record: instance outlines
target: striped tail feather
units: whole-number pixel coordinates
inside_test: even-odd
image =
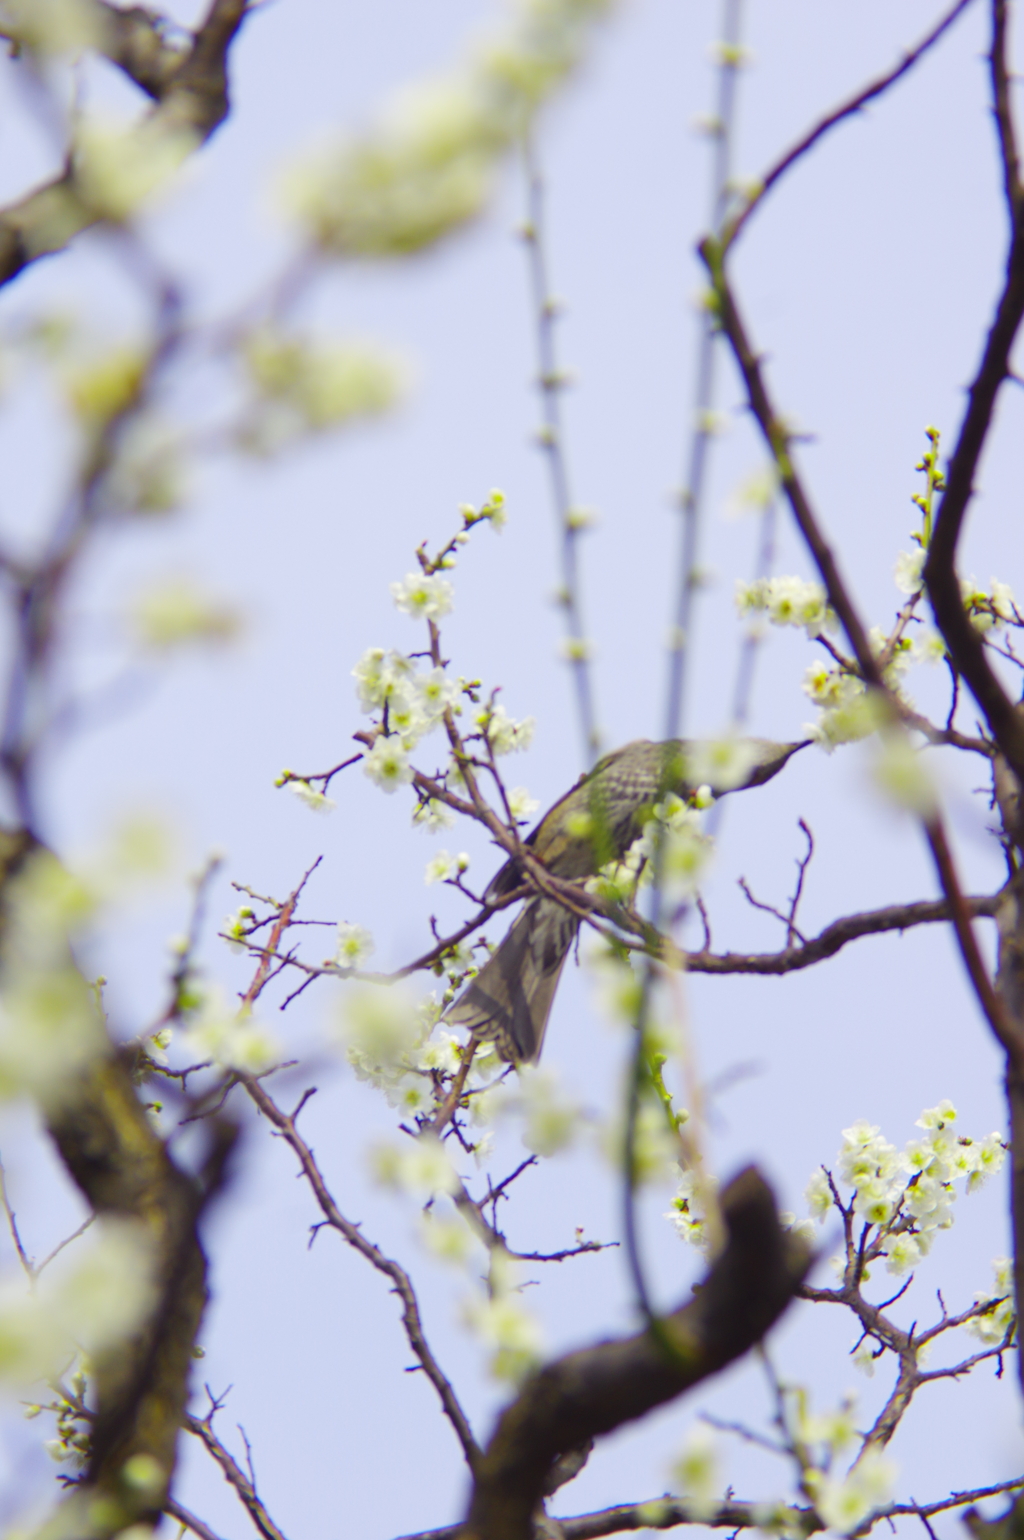
[[[539,897],[528,902],[495,952],[446,1013],[448,1023],[462,1026],[482,1038],[495,1039],[501,1056],[511,1063],[535,1062],[540,1053],[552,1003],[563,965],[578,931],[579,920],[558,903]]]

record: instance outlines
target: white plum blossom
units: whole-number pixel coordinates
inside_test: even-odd
[[[938,796],[934,780],[925,761],[922,751],[915,747],[905,731],[892,727],[882,732],[879,752],[872,768],[873,777],[878,787],[888,799],[898,807],[924,818],[934,817],[938,807]]]
[[[680,1453],[672,1463],[671,1472],[674,1488],[684,1497],[695,1521],[710,1517],[721,1499],[721,1483],[716,1442],[712,1429],[699,1423],[688,1433]]]
[[[837,1534],[849,1535],[859,1528],[870,1515],[889,1501],[897,1473],[895,1465],[878,1449],[872,1447],[867,1449],[842,1481],[816,1469],[805,1472],[805,1482],[819,1514],[827,1526]]]
[[[475,718],[477,725],[486,735],[495,756],[501,756],[510,753],[523,751],[529,747],[535,731],[535,719],[531,716],[518,723],[510,718],[504,706],[499,703],[482,709]]]
[[[525,1065],[520,1067],[518,1093],[514,1099],[526,1117],[522,1137],[525,1147],[538,1156],[549,1157],[570,1145],[578,1133],[581,1120],[581,1107],[563,1094],[555,1072],[551,1069]]]
[[[916,547],[912,552],[899,552],[894,569],[894,581],[898,590],[909,596],[920,592],[923,587],[923,568],[927,553],[922,547]]]
[[[282,1053],[280,1044],[271,1032],[256,1022],[247,1008],[240,1009],[228,1000],[219,987],[211,987],[206,992],[199,1006],[189,1015],[187,1027],[180,1039],[187,1052],[202,1060],[211,1060],[222,1066],[253,1074],[261,1073],[280,1060]]]
[[[538,1321],[526,1308],[520,1295],[509,1289],[507,1280],[500,1280],[489,1296],[474,1296],[463,1303],[463,1319],[472,1332],[480,1338],[491,1351],[489,1366],[492,1377],[502,1381],[518,1382],[539,1363],[543,1347],[543,1335]]]
[[[525,822],[539,807],[539,802],[529,794],[527,788],[520,786],[508,791],[508,805],[512,818],[517,822]]]
[[[337,926],[337,941],[334,959],[340,968],[351,969],[359,968],[374,952],[375,944],[371,933],[363,927],[353,923],[343,922]]]
[[[663,885],[670,897],[675,900],[692,894],[696,889],[713,849],[713,840],[703,832],[700,814],[674,793],[670,793],[663,801],[655,805],[643,834],[627,854],[626,867],[639,855],[646,863],[640,880],[646,883],[654,879],[655,857],[659,847]]]
[[[686,758],[686,771],[689,781],[714,792],[724,792],[740,786],[757,763],[758,753],[757,743],[734,734],[727,734],[717,739],[696,741],[691,745]]]
[[[870,734],[877,725],[876,714],[862,681],[839,668],[819,661],[807,668],[802,689],[820,709],[819,722],[808,725],[807,732],[826,750],[830,751],[839,744],[858,740]]]
[[[328,813],[336,807],[336,802],[311,786],[309,782],[301,779],[293,779],[288,782],[289,788],[307,808],[315,812],[322,813]]]
[[[342,1000],[337,1032],[348,1059],[358,1077],[384,1089],[397,1085],[406,1074],[418,1068],[418,1051],[429,1033],[413,1000],[399,988],[367,987],[348,990]]]
[[[427,885],[449,881],[455,877],[458,871],[457,860],[446,850],[440,850],[431,858],[426,867],[424,880]]]
[[[396,735],[378,737],[371,749],[363,759],[363,769],[372,781],[388,794],[392,793],[413,780],[413,773],[406,750]]]
[[[668,1218],[682,1239],[703,1251],[708,1246],[707,1211],[708,1198],[714,1195],[717,1185],[712,1177],[692,1167],[681,1173],[671,1208],[664,1217]]]
[[[832,1202],[832,1195],[826,1172],[820,1167],[812,1175],[805,1191],[805,1196],[811,1216],[822,1222],[831,1208]]]
[[[453,826],[455,821],[453,812],[442,802],[432,797],[425,801],[418,803],[413,813],[413,823],[426,829],[432,834]]]
[[[434,1035],[425,1043],[418,1056],[418,1062],[421,1068],[428,1071],[435,1071],[448,1075],[454,1075],[458,1070],[462,1062],[461,1045],[459,1041],[452,1033],[442,1031]]]
[[[394,650],[386,651],[381,648],[370,648],[363,655],[352,671],[361,705],[365,711],[370,712],[380,709],[394,692],[405,687],[416,671],[413,661],[403,654]]]
[[[417,674],[415,681],[421,708],[426,718],[432,725],[439,721],[446,710],[457,705],[460,693],[458,685],[449,679],[442,668],[438,667],[425,674]]]
[[[795,576],[782,576],[774,578],[760,578],[748,583],[738,579],[736,586],[735,601],[740,616],[765,614],[770,623],[781,626],[803,627],[810,639],[818,637],[825,629],[834,627],[834,617],[828,606],[826,593],[822,585],[815,581],[807,581]]]
[[[997,1346],[1008,1336],[1015,1322],[1013,1264],[1011,1259],[1005,1257],[994,1260],[995,1291],[975,1294],[975,1303],[981,1305],[996,1301],[994,1308],[968,1322],[966,1329],[986,1346]]]
[[[378,1145],[371,1152],[371,1167],[376,1178],[381,1184],[418,1197],[430,1198],[439,1193],[450,1194],[458,1190],[460,1183],[444,1145],[434,1136],[422,1136],[398,1146],[389,1144]]]
[[[909,1141],[902,1152],[881,1136],[879,1128],[861,1119],[843,1131],[843,1143],[834,1166],[836,1182],[853,1190],[853,1210],[868,1227],[875,1227],[888,1270],[896,1276],[911,1270],[927,1255],[938,1232],[952,1225],[956,1180],[966,1179],[966,1191],[971,1192],[1003,1164],[1006,1150],[998,1133],[978,1142],[956,1132],[957,1111],[948,1099],[923,1112],[917,1123],[924,1137]],[[811,1214],[821,1221],[828,1214],[832,1200],[827,1171],[820,1169],[812,1175],[805,1194]]]
[[[422,573],[409,573],[405,579],[391,584],[391,591],[396,607],[414,619],[436,622],[452,611],[454,591],[452,583],[444,577]]]

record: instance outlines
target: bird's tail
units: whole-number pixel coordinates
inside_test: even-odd
[[[580,925],[578,919],[558,903],[541,897],[527,903],[498,948],[445,1015],[449,1023],[465,1027],[483,1038],[495,1038],[500,1055],[511,1063],[534,1062],[538,1058],[559,976]]]

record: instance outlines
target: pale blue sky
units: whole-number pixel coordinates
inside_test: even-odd
[[[502,487],[510,510],[504,534],[481,531],[460,563],[445,643],[458,671],[503,686],[509,711],[538,718],[535,747],[508,772],[546,805],[579,773],[578,730],[557,639],[555,542],[542,465],[529,440],[537,419],[518,172],[510,166],[494,209],[476,228],[412,263],[328,274],[301,310],[310,327],[380,339],[410,356],[418,383],[394,418],[270,464],[213,463],[201,469],[191,511],[104,550],[80,596],[83,613],[110,613],[154,572],[193,571],[245,607],[251,626],[234,653],[177,665],[133,714],[67,748],[47,780],[52,836],[72,851],[126,807],[164,807],[178,822],[189,864],[223,846],[229,876],[281,895],[320,852],[309,912],[369,925],[383,966],[421,950],[429,916],[456,917],[454,896],[422,886],[431,841],[408,830],[408,797],[384,798],[357,770],[335,785],[339,810],[322,823],[271,784],[283,765],[318,771],[342,758],[360,719],[348,671],[367,645],[412,647],[419,639],[388,599],[419,541],[448,538],[457,504]],[[925,424],[952,434],[998,280],[1006,236],[985,95],[983,11],[977,6],[894,96],[842,128],[786,183],[749,232],[736,270],[780,405],[813,438],[803,455],[810,485],[867,619],[884,624],[896,605],[892,563],[907,541]],[[608,745],[659,734],[676,541],[671,494],[680,481],[691,398],[699,268],[692,251],[707,206],[707,149],[690,124],[711,106],[718,4],[639,0],[614,12],[583,74],[545,116],[539,150],[549,180],[552,282],[568,306],[559,348],[579,381],[566,403],[575,496],[601,514],[582,556],[600,716]],[[222,1426],[246,1426],[265,1499],[291,1540],[323,1531],[373,1540],[455,1520],[465,1485],[455,1443],[403,1344],[395,1303],[378,1278],[327,1234],[305,1249],[314,1208],[285,1151],[247,1122],[244,1170],[211,1226],[215,1295],[199,1375],[232,1392]],[[825,967],[781,980],[692,980],[689,995],[700,1069],[712,1081],[740,1065],[753,1070],[717,1098],[712,1151],[723,1176],[755,1157],[795,1209],[812,1167],[833,1157],[842,1127],[864,1115],[902,1146],[922,1108],[952,1095],[967,1131],[984,1135],[1002,1122],[997,1065],[945,934],[864,941]],[[485,4],[281,0],[252,17],[234,55],[235,112],[151,230],[202,315],[220,315],[271,277],[289,248],[272,189],[289,160],[341,124],[359,125],[388,90],[443,65],[498,8]],[[868,790],[862,750],[802,754],[775,784],[730,806],[710,900],[719,946],[773,946],[777,932],[736,898],[737,874],[774,902],[789,892],[803,815],[819,840],[803,916],[812,929],[846,911],[935,893],[919,834]],[[749,0],[745,30],[753,65],[741,78],[737,167],[752,177],[836,100],[891,63],[934,19],[931,5]],[[391,1123],[381,1097],[321,1062],[307,1127],[343,1208],[421,1281],[428,1328],[482,1435],[500,1398],[454,1319],[450,1277],[416,1251],[410,1211],[367,1185],[363,1148]],[[726,365],[719,402],[728,425],[713,458],[705,552],[717,579],[701,601],[688,732],[716,732],[725,722],[740,633],[731,608],[734,577],[753,570],[755,523],[722,516],[732,490],[762,459]],[[918,1499],[1009,1475],[1021,1463],[1012,1386],[979,1382],[933,1389],[896,1451]],[[700,1405],[747,1417],[764,1397],[749,1366],[604,1444],[557,1505],[566,1513],[660,1493],[669,1456]],[[520,1245],[565,1245],[577,1223],[602,1240],[618,1236],[618,1193],[590,1149],[524,1178],[509,1230]],[[611,1252],[551,1269],[531,1295],[555,1351],[632,1324],[621,1261]],[[1021,392],[1006,396],[967,538],[966,570],[1022,584],[1015,460]],[[165,938],[183,922],[182,890],[168,887],[155,910],[122,919],[101,953],[117,1025],[133,1032],[156,1006]],[[597,1019],[585,982],[568,970],[544,1056],[595,1109],[614,1100],[623,1043]],[[0,299],[0,317],[60,301],[116,326],[127,312],[102,240],[92,236],[69,257],[33,269]],[[1001,1186],[970,1200],[921,1279],[922,1313],[937,1283],[960,1308],[989,1280],[989,1258],[1006,1249]],[[881,1394],[844,1361],[853,1327],[803,1306],[778,1333],[781,1362],[832,1398],[855,1385],[867,1413]],[[776,738],[797,736],[814,713],[798,686],[815,649],[793,633],[774,634],[761,662],[752,728]],[[999,881],[973,766],[950,770],[950,815],[971,886]],[[247,1521],[206,1457],[187,1448],[181,1497],[229,1540],[248,1533]],[[667,1193],[648,1205],[647,1246],[664,1299],[678,1297],[699,1269],[659,1218]],[[11,1173],[41,1251],[66,1212],[37,1213],[52,1185],[26,1153]],[[741,1496],[772,1496],[780,1485],[761,1457],[739,1448],[726,1473]],[[5,65],[0,84],[12,126],[0,190],[6,196],[28,154]],[[331,1003],[326,986],[278,1024],[291,1041],[308,1041]],[[487,875],[493,854],[472,832],[445,837]],[[212,940],[206,955],[229,988],[243,987],[243,970]],[[783,519],[777,571],[810,571]],[[81,665],[95,679],[105,666],[99,650]],[[231,904],[225,880],[211,913]]]

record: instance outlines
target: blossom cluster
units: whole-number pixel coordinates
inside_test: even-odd
[[[978,1141],[955,1132],[956,1108],[946,1100],[922,1113],[916,1124],[924,1133],[900,1151],[881,1135],[878,1127],[861,1120],[845,1130],[834,1173],[836,1182],[853,1190],[852,1212],[876,1230],[876,1244],[890,1272],[899,1275],[910,1270],[929,1252],[937,1232],[952,1225],[956,1180],[966,1179],[966,1190],[971,1193],[1003,1165],[1006,1149],[998,1132]],[[812,1216],[822,1223],[833,1205],[832,1174],[822,1168],[813,1175],[805,1193]]]
[[[377,416],[389,410],[402,394],[406,376],[400,362],[382,350],[351,342],[320,342],[265,326],[247,336],[240,352],[253,398],[245,408],[237,436],[239,446],[255,454],[271,455],[304,435],[321,433],[357,419]]]
[[[0,1280],[0,1380],[22,1386],[60,1374],[80,1350],[94,1355],[130,1336],[153,1305],[153,1257],[151,1244],[141,1223],[108,1215],[98,1220],[87,1240],[43,1276],[39,1287],[26,1291],[23,1278]]]
[[[428,1115],[434,1109],[436,1077],[456,1075],[462,1061],[462,1044],[452,1032],[435,1029],[441,1006],[432,994],[417,1000],[400,989],[368,986],[347,992],[338,1022],[338,1038],[356,1076],[383,1091],[390,1106],[399,1109],[404,1116]],[[488,1084],[499,1067],[493,1048],[476,1052],[470,1077],[471,1086]]]
[[[735,601],[739,615],[765,615],[771,624],[804,628],[809,639],[817,638],[827,629],[836,629],[836,617],[828,605],[824,587],[819,582],[803,580],[795,576],[780,576],[773,578],[762,577],[750,583],[737,579]]]
[[[490,195],[499,162],[522,139],[537,111],[580,59],[591,28],[609,8],[609,0],[519,0],[504,31],[478,45],[462,67],[437,80],[406,92],[375,127],[361,136],[351,136],[294,176],[290,198],[311,239],[325,252],[379,258],[406,254],[429,246],[480,213]]]

